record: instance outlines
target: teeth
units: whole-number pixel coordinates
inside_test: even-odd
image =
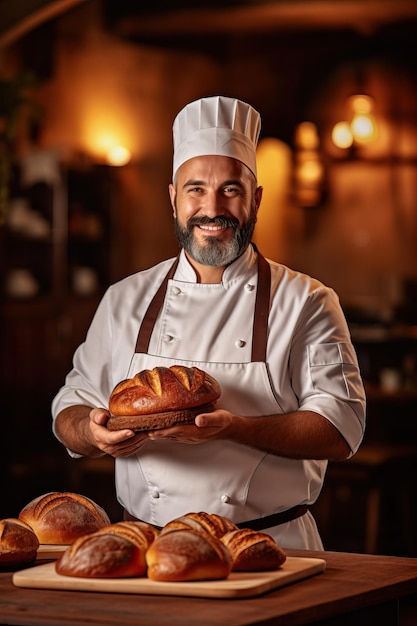
[[[208,230],[212,231],[223,230],[223,228],[219,226],[212,226],[204,225],[200,225],[200,228],[204,230]]]

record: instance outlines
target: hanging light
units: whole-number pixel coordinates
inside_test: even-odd
[[[336,123],[332,130],[331,138],[334,144],[339,148],[346,149],[357,143],[362,144],[369,142],[375,139],[377,135],[377,127],[372,112],[374,104],[371,97],[363,94],[355,94],[349,98],[347,103],[349,111],[348,120],[343,121]]]

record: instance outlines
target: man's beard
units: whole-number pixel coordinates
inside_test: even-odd
[[[217,267],[222,267],[228,265],[241,255],[246,249],[251,241],[256,222],[256,212],[252,209],[249,219],[240,228],[239,221],[235,218],[227,218],[223,216],[218,216],[214,218],[202,217],[198,217],[190,218],[183,229],[179,223],[177,218],[175,218],[175,231],[177,239],[179,243],[193,260],[203,265]],[[194,227],[203,224],[216,224],[224,227],[233,229],[233,235],[231,239],[226,242],[222,241],[218,236],[208,234],[205,237],[205,244],[201,245],[197,242],[194,236]]]

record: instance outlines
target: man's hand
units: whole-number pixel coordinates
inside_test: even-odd
[[[62,410],[57,416],[55,422],[55,430],[59,439],[69,450],[87,457],[96,458],[106,454],[116,457],[127,457],[136,453],[148,440],[147,433],[136,433],[128,428],[118,431],[109,431],[106,426],[110,413],[106,408],[94,408],[84,405],[73,405]]]
[[[136,453],[144,444],[148,439],[147,433],[136,433],[132,430],[128,429],[124,429],[117,431],[109,431],[106,426],[110,413],[104,409],[97,408],[91,410],[89,416],[89,433],[88,437],[92,445],[109,455],[116,457],[127,457]]]
[[[148,434],[148,438],[154,441],[166,439],[189,444],[196,444],[212,440],[221,439],[227,439],[227,433],[232,423],[233,413],[220,409],[209,413],[203,413],[197,416],[194,424],[190,424],[173,426],[168,428],[150,431]]]

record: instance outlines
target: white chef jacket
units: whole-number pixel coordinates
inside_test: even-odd
[[[266,363],[251,363],[253,321],[258,277],[257,252],[251,247],[224,271],[221,284],[200,284],[183,251],[173,279],[169,281],[163,306],[154,326],[147,354],[134,354],[138,329],[150,302],[172,263],[172,259],[122,280],[108,289],[97,310],[84,342],[76,351],[72,370],[53,402],[53,416],[66,407],[76,404],[107,407],[111,391],[118,382],[143,369],[176,363],[200,367],[213,374],[220,383],[223,392],[216,405],[244,416],[286,413],[297,410],[315,411],[328,419],[341,433],[354,453],[361,443],[365,424],[365,396],[356,356],[345,319],[335,292],[308,276],[270,261],[271,286]],[[216,441],[193,445],[162,441],[147,443],[134,457],[116,459],[116,487],[119,501],[132,515],[159,526],[184,513],[201,510],[224,515],[237,523],[286,510],[298,504],[312,504],[321,492],[327,461],[287,459],[229,441]],[[307,515],[267,530],[282,546],[288,548],[321,549],[322,545],[312,514]]]

